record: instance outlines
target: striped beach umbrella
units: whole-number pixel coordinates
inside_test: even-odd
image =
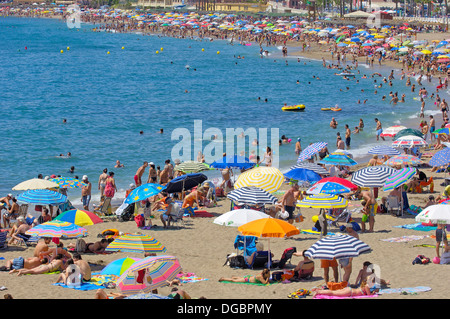
[[[106,266],[106,267],[101,270],[100,274],[103,275],[113,275],[119,277],[133,264],[138,261],[142,259],[140,258],[136,258],[124,257],[126,258],[121,258],[113,261]]]
[[[402,137],[407,136],[414,136],[422,138],[424,137],[421,131],[420,131],[416,129],[415,129],[410,128],[399,131],[394,137],[394,141],[395,141]]]
[[[166,247],[157,240],[151,236],[147,235],[131,234],[125,234],[118,237],[106,247],[105,251],[110,252],[118,252],[116,251],[139,253],[143,254],[148,252],[151,253],[161,253],[166,251]]]
[[[26,231],[26,235],[29,235],[39,237],[48,237],[65,238],[70,239],[87,236],[88,234],[86,229],[69,222],[57,220],[53,220],[36,226]]]
[[[53,219],[57,220],[69,222],[79,226],[85,226],[97,224],[103,222],[103,220],[95,214],[91,212],[84,210],[77,209],[73,209],[64,212]]]
[[[70,177],[58,177],[56,178],[50,178],[49,180],[54,182],[58,184],[60,188],[80,188],[87,185],[87,184],[77,179]]]
[[[431,159],[430,158],[429,165],[432,166],[437,167],[444,166],[448,165],[450,162],[450,148],[443,148],[445,149],[439,151],[435,153]]]
[[[321,160],[319,163],[329,165],[333,165],[350,166],[357,165],[357,162],[355,161],[345,154],[339,153],[331,153]]]
[[[227,197],[231,200],[240,204],[247,204],[252,205],[273,204],[277,203],[278,199],[273,195],[266,191],[258,187],[251,186],[249,187],[244,187],[236,189],[228,193]]]
[[[372,148],[368,151],[368,154],[376,155],[380,155],[385,156],[383,155],[391,156],[400,155],[400,151],[392,147],[384,145],[380,145]]]
[[[59,186],[58,184],[52,181],[43,179],[35,178],[34,178],[22,182],[13,187],[12,190],[19,190],[23,191],[37,189],[45,189],[58,188]]]
[[[420,147],[427,145],[427,143],[423,138],[413,135],[408,135],[397,138],[392,144],[393,147],[401,147],[405,148]]]
[[[320,175],[329,175],[329,171],[324,168],[324,167],[319,165],[315,163],[301,162],[289,168],[291,169],[302,168],[310,170]]]
[[[322,149],[328,145],[326,142],[317,142],[315,143],[314,143],[305,148],[300,154],[297,160],[297,163],[307,160],[316,154]]]
[[[305,255],[310,258],[319,259],[329,260],[345,258],[354,258],[364,253],[369,253],[371,250],[370,246],[369,246],[360,240],[352,236],[339,234],[337,235],[327,236],[319,240],[306,250]]]
[[[322,179],[316,183],[306,191],[309,194],[317,194],[321,193],[332,194],[336,194],[347,193],[357,189],[358,186],[345,179],[337,177],[329,177]]]
[[[397,155],[390,158],[385,162],[385,165],[394,166],[400,166],[405,165],[414,166],[423,164],[423,160],[422,162],[418,157],[404,154],[405,155]]]
[[[401,186],[409,181],[416,173],[416,169],[407,167],[408,168],[402,168],[386,179],[386,181],[383,187],[383,190],[386,191],[392,190],[396,188]]]
[[[203,171],[209,170],[210,169],[208,165],[204,163],[192,161],[187,161],[176,165],[175,170],[181,171],[187,173],[197,173]]]
[[[282,185],[284,178],[283,174],[276,168],[272,167],[257,167],[252,169],[241,174],[236,181],[234,187],[236,189],[248,186],[253,186],[258,187],[270,193],[277,191]]]
[[[157,256],[155,257],[148,257],[134,263],[122,274],[116,282],[116,286],[123,294],[130,295],[142,293],[148,293],[153,290],[167,285],[167,282],[176,278],[177,274],[181,272],[182,268],[177,258],[173,256]]]
[[[144,200],[150,197],[154,196],[158,194],[166,188],[167,187],[154,183],[146,183],[132,190],[129,194],[125,200],[125,203],[129,204]]]
[[[386,181],[387,178],[395,173],[396,169],[384,165],[382,166],[371,166],[363,168],[353,173],[351,181],[356,185],[363,187],[382,187]]]
[[[213,223],[220,225],[238,227],[255,220],[263,218],[269,218],[270,216],[260,211],[255,210],[251,209],[236,209],[231,211],[230,211],[221,215],[215,219],[214,219]]]
[[[380,135],[380,136],[385,137],[393,137],[399,132],[405,129],[407,129],[407,127],[399,125],[396,125],[383,129],[383,131]]]
[[[17,198],[18,201],[24,202],[32,204],[46,205],[61,204],[67,202],[67,196],[64,195],[58,192],[46,189],[31,189],[33,190],[28,190],[18,195]]]
[[[319,193],[321,194],[315,194],[307,196],[296,204],[297,207],[314,208],[323,208],[327,209],[332,208],[345,208],[348,204],[348,200],[340,196],[332,194]]]

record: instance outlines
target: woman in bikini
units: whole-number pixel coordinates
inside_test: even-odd
[[[312,289],[311,292],[313,292],[313,296],[318,295],[323,295],[341,297],[348,297],[361,296],[372,295],[376,293],[379,289],[379,288],[375,286],[371,288],[368,286],[366,281],[364,281],[359,288],[355,288],[347,287],[337,290],[321,289]]]
[[[233,276],[230,278],[225,278],[223,277],[219,279],[219,282],[222,281],[240,282],[243,283],[258,283],[267,284],[269,283],[270,275],[270,270],[266,268],[266,269],[263,270],[261,274],[252,276],[251,275],[247,275],[243,277]]]

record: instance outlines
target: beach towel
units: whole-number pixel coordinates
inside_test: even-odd
[[[408,236],[396,237],[385,239],[380,239],[381,241],[392,242],[403,243],[412,241],[419,240],[429,237],[430,236],[424,235],[410,235]]]
[[[299,289],[294,292],[289,294],[288,297],[288,298],[295,299],[305,298],[307,296],[311,294],[311,291],[306,289]]]
[[[60,286],[64,288],[69,288],[77,290],[86,291],[92,290],[96,290],[100,288],[99,286],[91,283],[81,283],[81,285],[79,286],[69,286],[62,283],[55,283],[52,285],[59,286]]]
[[[202,211],[196,210],[194,212],[194,217],[213,217],[216,216],[206,211]]]
[[[102,286],[111,282],[115,283],[119,277],[114,275],[108,275],[97,273],[93,274],[92,274],[91,278],[90,283],[98,286]]]
[[[420,292],[426,292],[431,290],[431,288],[426,286],[417,286],[417,287],[397,288],[383,288],[379,290],[378,294],[388,294],[397,293],[414,294]]]
[[[179,279],[181,283],[191,283],[196,282],[209,280],[206,278],[196,276],[194,273],[180,273],[177,275],[177,279]]]
[[[318,294],[314,296],[313,299],[354,299],[371,298],[378,297],[378,295],[377,294],[371,295],[352,296],[350,297],[335,296],[323,295]]]
[[[221,283],[225,283],[242,284],[248,285],[261,286],[267,286],[275,284],[279,283],[277,282],[279,281],[274,281],[267,283],[269,284],[258,283],[242,282],[225,281],[220,281]]]
[[[425,226],[421,224],[423,223],[416,223],[412,224],[408,224],[396,226],[392,226],[396,228],[401,228],[414,230],[421,231],[428,231],[435,230],[438,228],[435,226]]]

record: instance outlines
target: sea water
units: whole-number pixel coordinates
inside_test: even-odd
[[[171,149],[180,141],[171,139],[171,133],[178,128],[185,128],[193,133],[195,120],[202,121],[203,130],[212,127],[222,129],[224,135],[227,128],[279,128],[279,134],[292,139],[291,144],[282,145],[274,156],[279,156],[280,169],[284,171],[296,163],[295,142],[300,137],[303,149],[310,143],[322,141],[328,142],[330,152],[335,150],[337,132],[345,136],[344,124],[348,124],[351,130],[363,119],[366,125],[361,133],[352,135],[351,150],[356,161],[366,161],[369,148],[382,143],[389,145],[392,141],[376,142],[374,118],[379,118],[384,128],[398,124],[418,128],[420,102],[412,99],[418,95],[419,84],[415,94],[401,81],[398,68],[391,88],[385,82],[375,95],[375,85],[382,82],[382,78],[370,76],[376,71],[387,77],[390,72],[390,68],[360,64],[357,78],[347,81],[336,75],[341,71],[323,68],[321,60],[310,60],[293,56],[285,58],[277,47],[268,47],[269,56],[261,58],[258,45],[245,46],[219,40],[181,39],[151,35],[92,32],[93,25],[85,24],[79,29],[70,29],[62,20],[3,17],[0,21],[0,54],[3,58],[0,68],[1,147],[0,152],[0,196],[10,193],[19,194],[10,189],[20,182],[39,175],[88,176],[93,185],[94,201],[98,200],[97,181],[104,167],[114,172],[119,191],[117,199],[121,199],[143,161],[153,162],[163,168],[165,159],[171,159]],[[389,91],[406,94],[406,103],[390,104]],[[306,104],[305,112],[284,112],[280,109],[285,103],[289,105]],[[432,100],[426,100],[426,115],[440,113]],[[69,198],[80,200],[80,190],[69,190]],[[339,112],[320,111],[324,107],[331,107],[337,105],[343,109]],[[339,124],[336,130],[329,128],[330,117],[335,117]],[[432,93],[436,83],[422,83]],[[120,160],[126,167],[114,168],[115,160]],[[217,176],[218,171],[207,171],[206,176]],[[69,158],[58,156],[69,152],[73,155]],[[438,114],[436,118],[438,128],[442,119]],[[68,172],[71,166],[75,167],[74,175]],[[448,93],[441,91],[441,98],[446,98]],[[197,154],[192,153],[192,160],[196,160]],[[161,127],[165,133],[158,134]],[[368,79],[361,78],[364,73]]]

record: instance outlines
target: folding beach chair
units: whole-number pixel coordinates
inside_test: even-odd
[[[8,245],[7,244],[7,232],[5,231],[1,231],[0,234],[0,250],[4,250],[7,249]]]
[[[18,216],[22,216],[26,218],[27,217],[28,205],[29,204],[22,204],[21,206],[20,204]]]
[[[254,236],[249,236],[237,235],[234,244],[234,248],[237,249],[237,254],[241,254],[241,252],[246,257],[251,256],[257,249],[256,250],[256,245],[258,238]]]
[[[107,216],[112,214],[111,209],[111,198],[107,197],[104,201],[102,205],[94,209],[93,212],[94,213],[99,216]]]
[[[388,211],[392,213],[393,209],[397,211],[396,215],[399,216],[403,216],[403,205],[402,200],[400,200],[396,197],[398,196],[387,196],[386,205]]]
[[[176,206],[176,210],[173,215],[172,212],[169,217],[171,222],[172,221],[174,224],[178,224],[178,222],[182,222],[181,223],[184,227],[185,223],[185,222],[183,218],[186,211],[187,210],[183,208],[179,208],[178,204],[174,205],[175,208]]]
[[[248,267],[252,269],[265,268],[269,268],[269,261],[270,263],[270,268],[273,268],[279,264],[275,265],[274,264],[270,251],[257,251],[254,256],[251,264],[249,264],[246,259],[246,262]]]

